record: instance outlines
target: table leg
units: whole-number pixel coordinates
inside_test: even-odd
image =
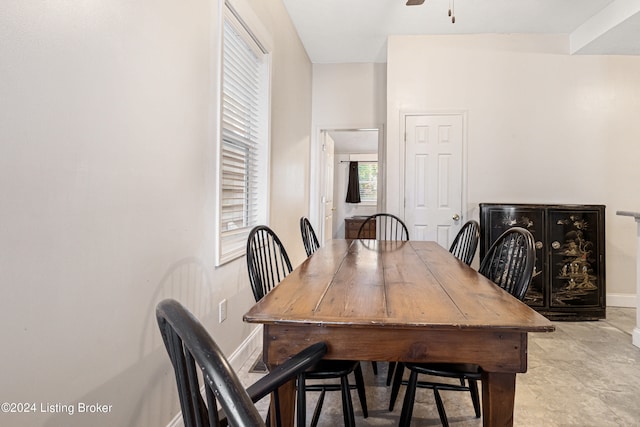
[[[280,405],[280,414],[282,422],[282,427],[294,427],[295,399],[296,381],[292,380],[278,388],[278,397]],[[276,403],[272,393],[270,412],[270,427],[279,427],[277,423],[275,407]]]
[[[515,387],[516,373],[503,373],[483,372],[482,377],[482,396],[483,426],[488,427],[492,427],[513,426],[513,418],[515,394]]]

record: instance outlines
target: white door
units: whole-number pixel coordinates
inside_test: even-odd
[[[462,213],[463,203],[462,191],[463,167],[463,114],[436,114],[432,115],[405,115],[405,221],[408,228],[411,240],[427,240],[436,241],[444,247],[448,249],[453,239],[463,223]]]
[[[323,192],[322,196],[323,214],[324,221],[323,222],[322,236],[319,236],[321,242],[325,242],[333,238],[333,222],[334,202],[333,196],[334,188],[334,140],[325,132],[323,132],[324,138],[322,149],[322,158],[323,182],[321,187]]]

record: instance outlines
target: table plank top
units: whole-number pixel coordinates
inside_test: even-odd
[[[457,259],[435,242],[417,241],[400,242],[367,240],[332,240],[301,264],[244,316],[245,322],[269,324],[303,324],[307,325],[353,327],[425,328],[446,330],[457,329],[495,329],[525,332],[547,332],[555,329],[550,321],[497,286],[491,281]]]

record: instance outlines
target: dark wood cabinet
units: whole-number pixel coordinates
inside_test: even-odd
[[[480,221],[481,229],[480,252],[481,259],[495,240],[508,228],[516,226],[525,228],[533,234],[536,244],[536,268],[533,280],[525,297],[525,303],[552,320],[593,320],[605,318],[606,313],[605,258],[605,205],[554,205],[504,204],[482,203],[480,207]]]
[[[360,217],[355,217],[345,218],[345,239],[358,239],[358,232],[362,224],[367,218],[365,215]],[[367,225],[366,229],[363,230],[363,238],[368,239],[376,239],[376,222],[373,218]]]

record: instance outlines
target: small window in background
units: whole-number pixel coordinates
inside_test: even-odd
[[[358,162],[359,182],[361,201],[364,203],[377,203],[377,192],[378,170],[378,166],[377,162]]]

